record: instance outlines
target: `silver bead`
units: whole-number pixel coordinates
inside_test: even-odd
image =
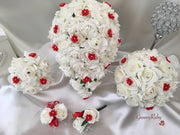
[[[180,29],[180,5],[177,4],[169,1],[166,1],[164,2],[158,6],[157,6],[153,12],[151,19],[151,23],[153,27],[159,35],[164,36],[166,34],[168,34],[176,31]]]

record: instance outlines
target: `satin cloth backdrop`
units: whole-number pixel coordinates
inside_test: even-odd
[[[167,135],[171,134],[175,135],[179,135],[180,131],[180,84],[174,94],[174,98],[163,107],[155,107],[151,112],[141,108],[128,106],[122,98],[116,95],[116,87],[113,74],[108,73],[104,79],[102,84],[98,87],[91,98],[86,101],[82,100],[68,83],[69,79],[65,77],[60,84],[38,94],[33,96],[24,95],[20,92],[17,92],[7,81],[7,75],[0,79],[0,135],[80,135],[72,126],[72,113],[78,111],[88,108],[95,107],[100,107],[107,103],[108,107],[106,109],[100,112],[100,121],[93,125],[90,131],[82,133],[84,135],[128,135],[132,134],[143,135],[156,135],[160,134]],[[58,5],[62,2],[69,3],[69,0],[30,0],[0,0],[0,21],[1,25],[7,34],[10,42],[17,55],[22,56],[24,50],[35,50],[43,54],[44,49],[50,49],[50,44],[43,45],[49,41],[47,38],[48,34],[55,11],[59,9]],[[111,3],[115,11],[119,13],[121,26],[121,36],[123,41],[123,45],[119,49],[118,55],[116,61],[118,61],[125,54],[143,48],[149,48],[154,39],[153,35],[155,31],[151,28],[150,20],[151,14],[155,6],[156,6],[163,0],[106,0]],[[69,111],[69,116],[65,121],[61,122],[58,128],[52,128],[45,125],[41,125],[39,116],[41,111],[49,101],[53,101],[54,100],[59,100],[65,103]],[[178,32],[171,34],[160,42],[158,44],[158,50],[165,55],[175,54],[180,61],[180,30]],[[153,114],[155,114],[157,119],[136,119],[140,116],[145,116],[149,117]],[[50,52],[49,55],[43,55],[54,62],[55,62]],[[159,125],[160,118],[166,122],[164,126]],[[114,70],[115,67],[110,67],[110,70]],[[180,2],[179,0],[175,2]],[[180,82],[180,77],[178,79]]]

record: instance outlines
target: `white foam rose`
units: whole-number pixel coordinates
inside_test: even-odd
[[[82,89],[83,87],[80,82],[81,80],[80,79],[76,80],[74,79],[70,79],[70,83],[75,90],[78,91]]]
[[[90,91],[94,91],[98,85],[99,86],[101,83],[102,82],[94,81],[90,83],[87,83],[86,86],[87,90],[89,88],[92,90]]]
[[[81,133],[83,132],[86,126],[86,124],[83,126],[81,126],[84,121],[84,119],[80,117],[78,117],[74,120],[73,125],[73,127]]]
[[[84,116],[85,120],[87,115],[91,115],[92,116],[92,120],[88,121],[88,123],[93,124],[98,121],[99,121],[99,111],[95,110],[97,109],[91,108],[93,109],[88,109],[84,111],[83,118]]]
[[[177,74],[174,72],[176,72],[174,67],[173,66],[173,65],[168,62],[164,60],[163,59],[160,63],[160,70],[164,73],[168,75],[174,75],[176,78]]]
[[[63,104],[58,104],[55,106],[55,110],[57,113],[56,117],[62,121],[67,118],[68,115],[66,106]]]
[[[117,86],[117,93],[120,97],[121,96],[125,97],[125,100],[130,94],[129,90],[125,87],[123,86],[125,85],[119,84]]]
[[[125,77],[122,83],[124,87],[128,89],[129,90],[131,94],[133,94],[137,93],[139,89],[137,88],[140,87],[141,87],[141,83],[140,82],[137,78],[133,77]],[[130,86],[127,82],[128,78],[129,79],[132,80],[132,84]]]
[[[53,116],[52,118],[49,114],[51,111],[51,109],[50,108],[46,108],[41,112],[40,117],[40,119],[42,124],[48,124],[53,120]]]
[[[34,67],[30,66],[28,66],[24,68],[22,72],[24,77],[26,78],[30,78],[34,77],[36,72]]]
[[[123,79],[125,76],[124,70],[120,68],[119,67],[116,71],[115,69],[115,79],[116,83],[120,83]]]
[[[37,89],[31,86],[26,86],[23,92],[26,94],[36,94],[38,92]]]
[[[90,91],[87,89],[80,89],[82,90],[78,90],[78,94],[83,98],[88,98],[92,95],[92,91]]]
[[[157,92],[156,87],[152,86],[148,87],[147,87],[144,92],[143,95],[143,99],[145,100],[149,100],[154,98],[157,94]]]
[[[133,95],[129,97],[128,97],[126,101],[127,104],[131,106],[138,106],[141,99],[140,95]]]
[[[157,105],[162,106],[168,101],[167,96],[163,95],[159,96],[158,96],[155,101]]]
[[[96,24],[90,23],[89,21],[85,21],[82,25],[83,26],[80,26],[79,32],[84,36],[90,39],[93,38],[94,38],[98,35],[97,30]]]
[[[139,61],[136,59],[130,60],[132,59],[130,59],[127,64],[126,67],[125,72],[126,70],[127,74],[135,75],[142,70],[143,64]]]
[[[157,72],[156,74],[156,69],[144,68],[144,69],[141,75],[138,76],[141,78],[141,81],[147,84],[151,84],[157,81],[158,79]]]

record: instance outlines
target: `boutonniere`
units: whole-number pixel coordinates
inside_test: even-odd
[[[75,112],[73,115],[73,116],[75,119],[73,123],[73,127],[81,133],[82,132],[83,132],[88,125],[93,124],[98,121],[99,121],[100,116],[100,112],[98,112],[102,110],[106,107],[108,106],[106,105],[98,109],[93,108],[91,109],[87,109],[81,112]]]
[[[59,122],[60,122],[66,119],[68,115],[67,109],[65,105],[63,104],[65,103],[61,103],[58,101],[53,101],[55,102],[50,102],[48,103],[46,108],[44,109],[43,110],[40,115],[40,119],[42,124],[49,124],[50,127],[54,127],[53,126],[57,127],[59,126]]]

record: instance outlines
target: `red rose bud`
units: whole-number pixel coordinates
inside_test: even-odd
[[[112,38],[113,37],[112,30],[113,29],[109,29],[108,32],[107,32],[109,37]]]
[[[118,39],[118,43],[120,44],[122,40],[120,39]]]
[[[36,57],[37,54],[35,53],[31,53],[30,52],[29,57],[34,57],[32,58]]]
[[[57,113],[55,110],[51,110],[51,112],[49,112],[49,116],[54,117],[58,114]]]
[[[91,61],[96,59],[96,55],[94,54],[89,53],[88,56],[89,60],[91,60]]]
[[[83,100],[86,100],[90,98],[88,96],[87,98],[83,98]]]
[[[67,3],[62,3],[58,6],[60,7],[64,7],[66,4]]]
[[[71,41],[74,43],[78,42],[78,36],[74,34],[71,38]]]
[[[131,86],[133,83],[132,79],[128,78],[126,81],[129,86]]]
[[[57,45],[55,43],[52,47],[52,48],[54,51],[58,51],[59,49]]]
[[[85,121],[91,121],[93,117],[91,114],[87,114],[89,115],[86,115],[85,119],[87,120]]]
[[[127,61],[127,58],[123,58],[121,61],[122,65],[123,64]]]
[[[109,12],[108,15],[110,19],[114,20],[114,18],[115,18],[113,14]]]
[[[20,79],[16,76],[12,78],[12,80],[14,84],[18,84],[20,81]]]
[[[53,29],[55,34],[57,33],[58,29],[58,25],[55,25]]]
[[[147,107],[146,110],[151,110],[155,107],[153,106],[151,107]]]
[[[151,56],[150,59],[151,61],[156,62],[157,60],[158,59],[154,56]]]
[[[83,80],[83,82],[87,83],[92,79],[90,77],[86,76]]]
[[[163,87],[163,91],[168,91],[170,88],[170,84],[165,83]]]
[[[84,113],[82,112],[75,112],[73,115],[74,118],[78,117],[82,117]]]
[[[47,79],[43,78],[41,78],[40,81],[41,84],[43,85],[47,84]]]
[[[87,9],[83,9],[82,12],[82,16],[86,16],[89,15],[89,10]]]

